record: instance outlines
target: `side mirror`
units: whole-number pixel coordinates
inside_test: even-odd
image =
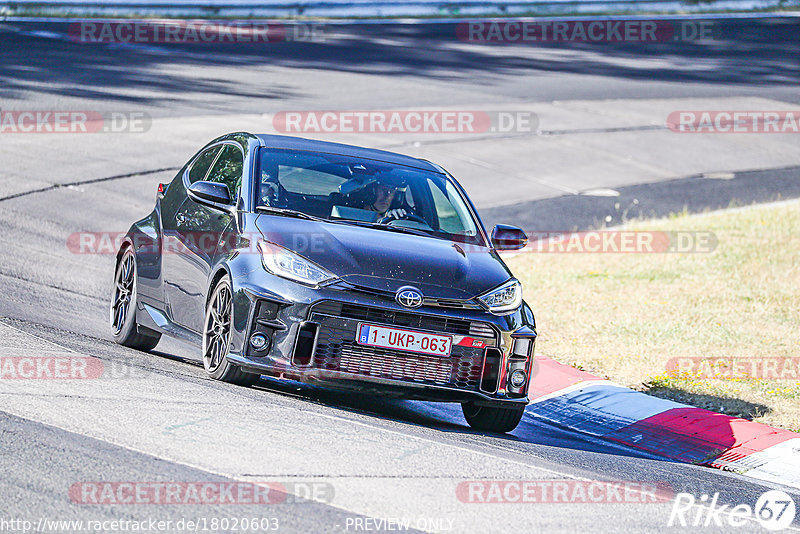
[[[491,236],[491,240],[492,244],[496,250],[518,250],[523,248],[527,245],[528,239],[527,235],[519,228],[512,226],[499,224],[494,227]]]
[[[226,185],[217,182],[201,181],[197,181],[190,186],[187,191],[188,196],[196,202],[213,208],[222,209],[226,209],[232,205],[232,201],[229,189]]]

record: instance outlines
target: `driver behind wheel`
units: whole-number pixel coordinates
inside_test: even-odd
[[[410,207],[405,204],[405,189],[404,184],[398,181],[386,179],[380,179],[368,185],[366,189],[367,196],[364,202],[363,209],[377,212],[380,218],[401,219],[410,213]]]

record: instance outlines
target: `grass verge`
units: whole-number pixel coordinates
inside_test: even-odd
[[[648,394],[800,432],[800,202],[791,202],[695,215],[680,214],[664,219],[628,223],[622,230],[684,232],[711,231],[719,241],[713,252],[679,253],[521,253],[508,259],[508,264],[524,284],[526,300],[534,309],[539,335],[536,351]]]

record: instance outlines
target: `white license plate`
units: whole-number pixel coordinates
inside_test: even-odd
[[[376,347],[393,349],[441,357],[448,357],[451,351],[452,337],[396,328],[391,328],[369,324],[359,323],[356,340],[360,344]]]

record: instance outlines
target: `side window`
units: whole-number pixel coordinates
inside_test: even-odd
[[[216,146],[204,151],[195,161],[189,173],[189,182],[193,183],[199,180],[203,180],[209,168],[214,161],[214,159],[220,147]]]
[[[232,199],[238,198],[243,172],[243,156],[241,150],[237,147],[233,145],[224,145],[221,153],[214,166],[208,176],[208,180],[227,185]]]

